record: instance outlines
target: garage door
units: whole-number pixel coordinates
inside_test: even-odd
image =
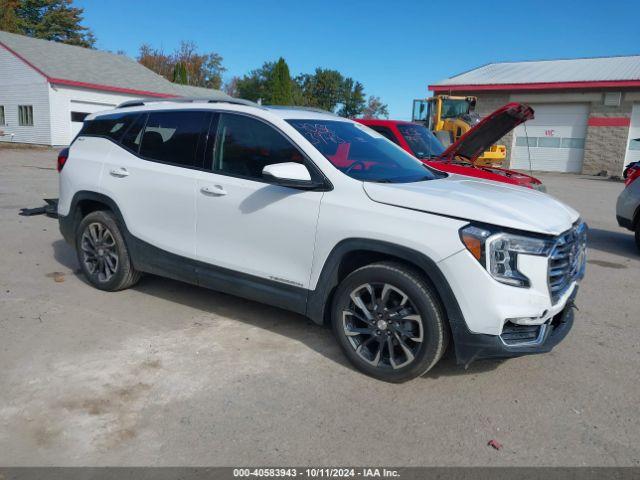
[[[79,101],[71,99],[70,104],[71,137],[72,140],[76,136],[82,127],[84,118],[91,113],[112,109],[117,105],[111,104],[88,102]]]
[[[511,168],[532,170],[570,172],[581,172],[583,158],[589,108],[587,104],[541,104],[531,105],[535,112],[535,118],[515,128],[511,157]]]
[[[627,148],[625,158],[625,166],[629,163],[636,161],[640,161],[640,103],[634,103],[632,111]]]

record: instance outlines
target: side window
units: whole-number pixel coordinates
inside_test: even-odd
[[[142,137],[142,132],[145,125],[147,114],[140,114],[131,126],[126,132],[122,138],[121,143],[122,145],[138,154],[138,152]]]
[[[265,166],[270,164],[290,162],[303,163],[303,158],[299,151],[280,133],[270,126],[259,120],[247,116],[222,113],[219,118],[213,160],[213,170],[217,172],[259,180],[263,179],[262,171]]]
[[[122,135],[139,114],[132,114],[122,113],[120,114],[114,114],[99,116],[92,120],[85,121],[82,129],[79,135],[98,136],[109,138],[115,141],[118,141]]]
[[[369,129],[370,128],[378,133],[379,133],[396,144],[400,144],[399,143],[396,137],[392,131],[392,130],[387,127],[381,126],[369,126]]]
[[[168,112],[155,112],[149,114],[141,141],[139,154],[147,159],[189,167],[199,166],[200,162],[196,162],[196,153],[200,136],[206,121],[211,116],[205,112],[195,111],[172,111]]]

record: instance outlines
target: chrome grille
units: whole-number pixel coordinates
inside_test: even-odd
[[[573,282],[582,278],[584,275],[586,260],[586,245],[587,225],[583,222],[576,225],[556,238],[549,257],[548,278],[549,289],[554,305]]]

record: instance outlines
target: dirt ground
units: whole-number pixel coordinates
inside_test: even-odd
[[[481,361],[464,370],[447,357],[424,377],[402,385],[383,384],[351,369],[327,329],[316,326],[301,316],[226,295],[148,275],[134,289],[110,294],[90,288],[79,274],[74,251],[61,240],[56,221],[44,216],[18,217],[18,209],[42,205],[42,198],[58,196],[54,150],[1,148],[0,161],[0,465],[213,465],[575,465],[640,466],[640,362],[640,259],[631,234],[616,226],[615,201],[623,183],[572,175],[540,175],[551,193],[578,209],[591,226],[588,271],[577,301],[579,309],[573,331],[552,353],[503,361]],[[504,446],[498,451],[486,445],[493,438]]]

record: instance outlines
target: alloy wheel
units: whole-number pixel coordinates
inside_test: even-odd
[[[95,222],[88,224],[82,235],[80,247],[82,254],[82,260],[85,267],[90,274],[97,275],[99,282],[107,282],[117,273],[119,260],[115,240],[110,230],[102,223]]]
[[[411,363],[416,357],[424,341],[424,331],[422,319],[418,311],[406,293],[389,283],[368,283],[359,286],[351,291],[349,304],[342,312],[342,325],[344,333],[358,356],[368,363],[379,368],[399,369]]]

